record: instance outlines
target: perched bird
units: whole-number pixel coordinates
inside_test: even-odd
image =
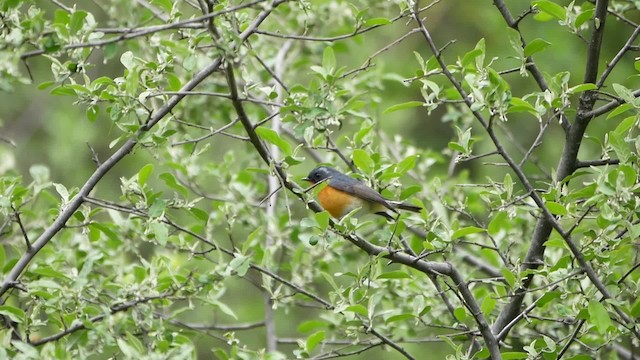
[[[315,184],[324,180],[328,183],[318,194],[319,201],[323,208],[327,211],[334,217],[339,219],[355,209],[360,208],[363,213],[373,213],[384,217],[391,220],[397,219],[388,213],[388,211],[397,214],[399,209],[415,212],[419,212],[422,208],[405,202],[395,201],[386,199],[377,192],[358,180],[344,174],[332,168],[324,166],[320,166],[312,170],[303,180]]]

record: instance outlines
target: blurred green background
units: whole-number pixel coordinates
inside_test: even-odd
[[[89,146],[103,159],[113,153],[108,144],[120,134],[103,112],[94,124],[86,119],[84,106],[74,104],[72,98],[51,96],[48,90],[37,90],[37,84],[51,80],[50,62],[41,56],[27,60],[33,77],[33,84],[14,84],[13,88],[3,91],[0,103],[0,137],[13,143],[0,142],[0,174],[17,173],[30,182],[29,168],[42,163],[50,168],[52,182],[65,184],[69,188],[82,185],[95,168]],[[487,61],[494,56],[498,58],[493,65],[493,69],[504,70],[519,66],[513,55],[502,18],[490,1],[449,1],[443,0],[426,13],[426,23],[439,47],[453,41],[444,51],[445,61],[452,63],[472,49],[480,39],[486,39]],[[435,178],[448,179],[447,171],[452,153],[446,146],[456,135],[443,106],[429,114],[421,107],[385,114],[383,110],[395,104],[422,99],[418,83],[408,84],[388,79],[376,95],[381,101],[370,116],[389,138],[398,135],[417,147],[430,150],[441,155],[443,161],[432,167],[425,184]],[[582,83],[586,46],[583,40],[569,33],[554,21],[540,22],[529,16],[520,24],[527,41],[540,37],[552,45],[534,58],[541,70],[551,76],[564,71],[572,71],[571,86]],[[355,39],[336,42],[333,46],[340,65],[351,69],[361,66],[369,55],[393,41],[413,27],[415,23],[405,20],[372,31]],[[412,78],[418,68],[413,52],[419,52],[425,60],[431,56],[423,38],[416,34],[374,59],[373,72],[398,74],[402,78]],[[139,149],[115,167],[99,185],[97,191],[103,198],[117,198],[120,194],[120,177],[132,177],[145,164],[153,160],[152,153]],[[239,316],[238,322],[262,321],[264,311],[261,297],[246,297],[246,285],[231,278],[224,298]],[[296,348],[297,324],[323,314],[321,310],[299,308],[291,313],[276,309],[278,335],[294,343],[280,345],[285,354]],[[511,130],[516,141],[505,141],[511,151],[519,144],[528,149],[537,134],[540,123],[530,115],[514,114],[504,126]],[[563,131],[555,121],[548,130],[544,143],[534,154],[548,171],[556,166],[563,142]],[[630,29],[619,21],[609,19],[602,50],[602,60],[609,61],[629,37]],[[460,165],[457,171],[466,171],[471,179],[502,178],[506,170],[502,167],[484,165],[481,160]],[[209,151],[213,162],[219,160],[226,151],[233,151],[238,157],[249,148],[246,143],[216,137]],[[101,54],[97,50],[88,76],[121,76],[123,68],[116,56],[107,63],[101,62]],[[631,88],[637,84],[633,60],[626,56],[611,76],[611,81],[621,83]],[[538,89],[533,79],[515,72],[505,76],[514,95],[519,97]],[[264,328],[258,328],[237,335],[248,345],[254,347],[264,346]],[[183,315],[195,321],[215,320],[222,323],[234,321],[224,315],[204,315],[196,309]],[[593,121],[588,135],[601,139],[611,126],[606,119]],[[353,358],[382,359],[401,358],[396,353],[374,350]],[[429,358],[440,358],[451,351],[447,345],[438,343],[428,347]],[[513,14],[521,14],[531,6],[527,1],[514,0],[506,2]],[[90,2],[82,2],[79,6],[95,15],[98,22],[106,21],[106,15]],[[581,148],[581,158],[599,158],[600,147],[594,144]],[[204,359],[210,346],[211,338],[202,334],[198,340]],[[328,43],[309,44],[312,55],[321,57],[322,50]],[[483,140],[474,147],[479,154],[492,150],[492,146]],[[424,344],[408,344],[407,348],[410,352],[426,354]],[[345,29],[322,29],[323,37],[343,34]],[[358,126],[357,122],[346,121],[342,132],[348,134]],[[205,101],[201,106],[214,108],[225,99]],[[306,213],[301,204],[295,207],[297,217],[303,217]],[[304,165],[297,176],[302,176],[313,164]],[[300,60],[312,64],[322,60],[310,58]],[[56,9],[52,3],[42,3],[43,8]],[[215,186],[206,186],[209,193],[217,193]],[[438,334],[433,330],[420,332],[425,335]],[[284,79],[293,84],[304,79]],[[349,282],[350,278],[337,278]],[[344,145],[337,137],[339,145]]]

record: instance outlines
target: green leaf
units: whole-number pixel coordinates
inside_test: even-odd
[[[151,174],[152,173],[154,168],[153,164],[148,164],[143,167],[142,167],[138,173],[138,182],[141,187],[143,187],[146,183],[148,178]]]
[[[116,341],[118,346],[123,354],[125,358],[140,358],[141,354],[137,352],[137,349],[122,338],[118,338]]]
[[[148,216],[152,218],[156,218],[159,217],[163,215],[166,209],[167,205],[167,201],[164,199],[155,199],[151,205],[148,210]]]
[[[617,94],[627,103],[632,104],[636,104],[636,99],[638,99],[634,96],[632,91],[624,86],[616,83],[615,82],[612,86]]]
[[[388,318],[385,322],[385,324],[388,324],[393,322],[402,321],[413,319],[416,317],[412,314],[406,313],[408,314],[404,314],[394,315]]]
[[[596,300],[591,300],[588,305],[589,321],[591,324],[595,325],[598,330],[600,334],[605,334],[607,330],[612,324],[611,320],[607,311],[604,305],[600,302]]]
[[[362,170],[367,173],[371,173],[374,169],[375,163],[366,151],[362,149],[355,149],[352,154],[352,159],[355,165]]]
[[[392,271],[383,273],[378,276],[377,279],[396,279],[411,278],[411,277],[407,272],[397,270],[399,271]]]
[[[524,352],[505,352],[501,354],[503,360],[513,360],[526,359],[528,358],[528,354]]]
[[[149,224],[149,229],[151,233],[156,240],[158,244],[162,246],[166,245],[167,241],[169,235],[167,226],[163,223],[157,222],[153,222]]]
[[[322,67],[330,74],[334,72],[336,69],[336,59],[335,54],[332,47],[327,47],[324,49],[323,56]]]
[[[64,203],[68,202],[69,198],[69,194],[68,190],[63,184],[55,183],[53,184],[58,194],[60,195],[63,202]]]
[[[0,305],[0,314],[8,317],[13,321],[17,323],[23,323],[24,319],[25,319],[25,315],[24,311],[19,308],[7,305]]]
[[[110,59],[114,58],[117,53],[118,48],[116,43],[109,43],[111,44],[106,44],[103,48],[103,56],[105,61],[110,60]]]
[[[4,266],[6,258],[6,254],[4,248],[4,246],[0,245],[0,268],[1,270]]]
[[[475,59],[485,54],[484,46],[480,49],[477,45],[476,48],[466,53],[463,57],[461,63],[465,67],[471,64],[475,64]],[[484,39],[479,40],[484,42]]]
[[[553,214],[556,215],[566,215],[569,213],[568,212],[564,205],[554,202],[550,201],[545,203],[546,208]]]
[[[74,96],[74,98],[77,94],[76,92],[73,88],[66,86],[60,86],[51,90],[50,94],[56,96]]]
[[[11,341],[11,345],[17,349],[20,353],[22,356],[19,358],[31,359],[42,358],[38,350],[33,346],[29,344],[19,341],[15,340],[17,341]]]
[[[126,51],[128,52],[123,53],[120,58],[121,63],[128,69],[132,69],[134,66],[134,57],[132,52],[130,51]]]
[[[318,328],[325,328],[329,325],[326,321],[316,320],[307,320],[309,321],[305,321],[298,326],[297,331],[302,333],[306,333],[314,330]]]
[[[461,322],[463,322],[466,320],[467,316],[466,311],[464,307],[459,307],[454,310],[454,315],[457,320]]]
[[[319,331],[309,336],[306,341],[306,348],[309,352],[314,350],[325,338],[325,331]]]
[[[608,132],[609,142],[621,163],[627,163],[632,154],[629,146],[625,141],[623,135],[615,131]]]
[[[356,313],[361,315],[366,316],[368,315],[368,311],[367,308],[360,304],[354,304],[356,305],[351,305],[346,308],[345,311]]]
[[[177,191],[186,198],[189,194],[189,190],[177,182],[177,181],[173,174],[169,173],[164,173],[159,176],[159,178],[163,180],[167,186]]]
[[[329,225],[330,221],[330,215],[327,211],[323,211],[321,212],[315,213],[315,219],[321,231],[326,231]]]
[[[422,191],[422,186],[418,185],[412,185],[402,190],[400,195],[399,198],[401,200],[405,200],[412,195],[413,195],[421,191]]]
[[[591,83],[585,83],[570,88],[568,89],[568,93],[570,94],[574,94],[586,91],[593,90],[597,90],[597,86],[595,84]]]
[[[476,233],[485,232],[485,229],[473,226],[469,226],[457,230],[452,234],[451,239],[454,240],[472,234]]]
[[[640,298],[638,298],[631,308],[630,313],[634,318],[636,318],[640,317]]]
[[[502,268],[501,273],[507,282],[511,287],[514,287],[517,279],[516,278],[516,277],[510,270],[506,268]]]
[[[96,105],[91,105],[87,107],[86,114],[87,118],[90,122],[94,122],[97,120],[99,113],[100,108]]]
[[[532,114],[536,114],[537,112],[534,106],[522,99],[517,97],[513,97],[510,99],[509,108],[509,112],[528,112]]]
[[[236,272],[241,277],[245,275],[249,268],[251,263],[250,261],[250,257],[246,256],[237,255],[235,258],[230,261],[229,265],[230,269]]]
[[[540,38],[536,38],[527,44],[524,49],[524,53],[525,57],[528,57],[536,53],[540,52],[544,50],[549,46],[551,45],[551,43]]]
[[[383,17],[380,17],[376,18],[372,18],[367,20],[364,24],[365,27],[379,26],[391,24],[392,22],[388,19]]]
[[[607,120],[621,114],[630,110],[633,109],[633,105],[631,104],[626,103],[617,107],[612,111],[608,114],[607,119],[606,117]]]
[[[575,20],[574,25],[575,27],[579,27],[587,21],[591,20],[593,17],[595,13],[595,8],[591,8],[584,11],[577,16]]]
[[[419,155],[411,155],[402,160],[401,162],[397,164],[396,168],[396,172],[401,173],[399,174],[404,174],[415,167],[417,159],[418,159]]]
[[[275,131],[271,129],[263,127],[259,127],[255,129],[256,134],[261,138],[276,146],[286,154],[284,155],[292,155],[292,145],[286,141]]]
[[[483,300],[481,307],[481,310],[486,317],[488,317],[495,307],[495,306],[497,302],[495,298],[491,295],[487,295]]]
[[[489,223],[487,229],[490,235],[496,235],[501,229],[505,229],[509,228],[509,221],[507,213],[503,211],[497,213]]]
[[[69,25],[71,34],[74,35],[81,29],[84,23],[84,20],[87,16],[87,12],[79,10],[76,10],[71,16]]]
[[[552,16],[559,20],[565,20],[566,16],[566,9],[563,7],[553,2],[545,0],[541,0],[539,1],[532,1],[532,5],[539,9],[539,10]]]
[[[468,151],[463,146],[456,142],[449,142],[448,144],[448,148],[457,151],[461,153],[465,153]]]
[[[394,105],[389,107],[385,110],[384,110],[383,114],[385,114],[397,111],[416,107],[423,106],[424,104],[423,102],[417,101],[410,101],[403,103]]]
[[[538,307],[542,308],[543,307],[554,299],[558,298],[563,294],[559,291],[548,291],[543,295],[541,296],[537,303]]]
[[[126,336],[127,340],[129,344],[135,348],[138,353],[142,354],[146,352],[147,350],[145,346],[137,337],[128,332],[127,331]]]

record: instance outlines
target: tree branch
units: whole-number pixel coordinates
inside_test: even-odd
[[[244,4],[230,7],[220,11],[210,13],[206,15],[178,22],[135,29],[135,28],[128,32],[124,32],[119,36],[113,38],[102,40],[76,44],[70,44],[63,46],[61,50],[68,50],[80,48],[99,47],[106,45],[136,38],[152,34],[157,32],[179,28],[195,23],[202,22],[220,15],[237,11],[242,9],[251,7],[267,0],[257,0]],[[40,49],[26,52],[19,57],[23,60],[32,57],[44,54],[47,51],[44,49]],[[183,89],[180,91],[188,91]]]
[[[175,289],[156,295],[149,296],[138,299],[125,302],[111,306],[109,313],[98,315],[87,320],[91,323],[95,323],[101,321],[110,315],[125,311],[140,304],[150,302],[150,301],[164,299],[173,295],[180,289]],[[86,324],[82,322],[78,322],[74,325],[67,328],[63,331],[56,334],[33,341],[29,341],[30,345],[39,346],[54,341],[58,340],[70,334],[86,329]]]
[[[162,119],[185,97],[184,93],[192,90],[220,67],[222,60],[216,59],[198,73],[186,84],[180,90],[181,94],[172,96],[146,123],[113,154],[98,167],[80,189],[78,193],[65,207],[50,226],[33,242],[31,250],[26,251],[16,263],[0,285],[0,297],[4,295],[15,283],[23,271],[29,264],[38,252],[63,228],[68,220],[84,201],[84,200],[98,183],[114,166],[134,149],[140,137],[158,123]],[[239,35],[239,41],[235,44],[236,48],[242,45],[272,11],[273,7],[269,7],[261,12],[248,28]],[[223,11],[227,12],[239,10],[235,7]],[[209,15],[218,14],[223,12],[217,12]],[[4,303],[5,297],[0,303]],[[259,0],[254,3],[263,2]],[[248,3],[242,6],[247,7]]]

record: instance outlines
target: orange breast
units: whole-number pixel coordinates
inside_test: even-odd
[[[356,208],[366,206],[365,201],[340,190],[337,190],[329,186],[327,186],[318,193],[318,199],[323,208],[329,212],[334,218],[340,218]]]

